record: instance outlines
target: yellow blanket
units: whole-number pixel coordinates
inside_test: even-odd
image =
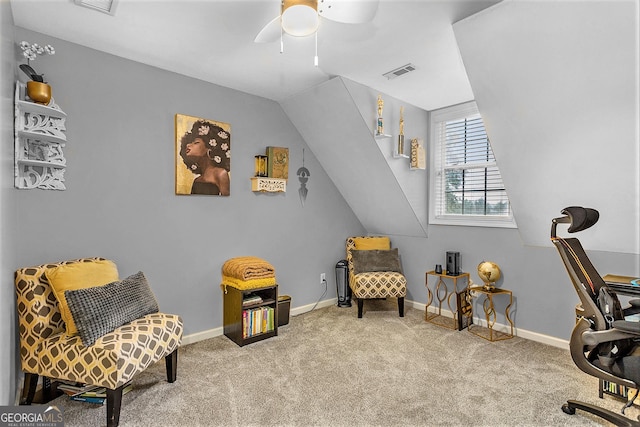
[[[275,285],[276,281],[275,277],[246,280],[242,280],[235,278],[227,276],[223,274],[221,286],[222,290],[226,293],[226,286],[231,286],[235,288],[243,290],[252,289]]]
[[[261,258],[249,256],[239,257],[228,259],[222,266],[222,275],[232,278],[238,279],[242,281],[246,281],[255,279],[274,278],[275,280],[275,269],[271,264]]]

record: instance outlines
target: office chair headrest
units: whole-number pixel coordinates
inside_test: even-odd
[[[596,223],[599,218],[599,212],[595,209],[576,206],[571,206],[563,209],[560,213],[567,215],[570,219],[570,224],[571,224],[567,230],[570,233],[578,232],[587,229]]]

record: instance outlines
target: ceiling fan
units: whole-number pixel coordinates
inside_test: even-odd
[[[298,37],[308,36],[316,33],[321,21],[327,19],[341,23],[352,24],[364,23],[372,20],[377,11],[379,0],[281,0],[281,13],[268,23],[264,27],[258,34],[254,41],[258,43],[266,43],[275,41],[282,38],[283,33]]]

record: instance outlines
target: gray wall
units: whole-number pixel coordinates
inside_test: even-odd
[[[522,335],[535,339],[547,339],[534,336],[540,334],[568,341],[575,322],[574,308],[579,301],[555,248],[527,246],[522,244],[517,230],[511,229],[430,225],[428,239],[392,236],[393,245],[400,248],[403,265],[408,282],[408,299],[426,303],[425,272],[434,268],[435,264],[445,264],[445,251],[460,251],[463,271],[469,272],[475,284],[483,284],[476,271],[477,265],[484,260],[496,262],[502,269],[502,277],[496,285],[513,291],[514,305],[511,310],[511,316]],[[637,255],[587,250],[590,259],[601,274],[611,273],[638,276]],[[496,298],[496,306],[503,312],[507,301]],[[481,306],[474,306],[474,314],[483,317]],[[507,323],[501,311],[497,319],[497,323]],[[430,288],[435,284],[434,277],[430,275]],[[581,234],[589,234],[589,229]]]
[[[637,43],[638,17],[637,2],[554,2],[504,1],[453,25],[464,63],[514,210],[518,231],[484,230],[475,232],[476,239],[459,238],[456,246],[464,249],[472,269],[482,259],[494,260],[502,266],[505,274],[504,286],[513,289],[518,301],[516,323],[518,327],[566,339],[574,322],[571,314],[577,299],[549,238],[550,222],[566,205],[592,206],[600,211],[600,223],[578,235],[600,274],[615,273],[640,276],[640,202],[638,122],[638,47]],[[455,235],[447,230],[446,241]]]
[[[15,335],[16,326],[15,299],[13,280],[13,268],[15,261],[14,241],[15,237],[11,230],[16,221],[15,194],[13,186],[13,92],[16,69],[16,62],[13,54],[14,50],[13,22],[10,3],[4,0],[0,0],[0,139],[0,298],[0,405],[14,404],[15,393],[17,346]]]
[[[278,104],[272,101],[174,74],[16,27],[16,39],[54,45],[57,54],[40,58],[32,65],[47,75],[55,100],[67,114],[66,191],[6,190],[15,201],[19,220],[13,225],[3,221],[3,243],[8,239],[15,256],[3,266],[6,278],[18,267],[86,256],[101,256],[116,260],[122,278],[141,270],[147,275],[162,310],[183,315],[186,335],[222,326],[221,266],[226,259],[237,256],[252,255],[265,258],[275,266],[281,294],[291,295],[293,308],[313,304],[320,298],[324,289],[319,283],[319,273],[327,273],[330,287],[325,299],[336,297],[335,285],[332,279],[336,261],[343,258],[345,237],[365,231]],[[232,127],[232,180],[230,197],[174,195],[174,116],[176,112],[230,123]],[[250,191],[254,155],[263,153],[268,145],[288,147],[291,153],[287,194],[258,194]],[[297,169],[301,166],[305,147],[305,166],[310,170],[306,203],[303,208],[298,195]],[[3,168],[3,183],[9,181],[10,169]],[[7,333],[5,341],[13,347],[13,337]]]
[[[374,138],[374,128],[376,121],[376,101],[378,93],[369,88],[340,77],[336,77],[280,102],[287,115],[313,150],[316,156],[369,234],[394,234],[410,236],[426,236],[426,213],[425,170],[409,171],[409,159],[397,159],[392,157],[393,145],[399,131],[399,113],[401,102],[383,94],[385,105],[383,116],[385,120],[384,132],[392,137]],[[425,137],[428,119],[427,111],[405,104],[406,138],[405,144],[408,150],[410,137]]]
[[[435,264],[444,264],[446,251],[461,251],[463,270],[470,273],[474,283],[482,283],[476,272],[477,265],[485,259],[501,265],[503,276],[497,285],[514,291],[514,304],[511,310],[512,318],[522,334],[535,339],[537,334],[568,340],[574,323],[574,308],[578,300],[558,255],[549,239],[550,221],[562,208],[575,202],[573,198],[568,198],[565,186],[556,184],[548,175],[555,172],[541,162],[528,162],[521,154],[528,143],[519,138],[511,138],[508,145],[514,153],[514,157],[499,157],[499,167],[515,171],[528,169],[526,174],[515,174],[516,182],[505,177],[510,198],[535,204],[536,213],[533,221],[529,211],[515,210],[515,217],[520,229],[428,225],[427,238],[403,232],[393,221],[401,218],[406,222],[406,208],[413,209],[413,216],[427,221],[427,199],[411,198],[415,194],[428,195],[428,179],[424,171],[411,171],[401,160],[389,158],[390,141],[372,143],[370,135],[375,119],[375,102],[378,92],[345,79],[337,78],[282,102],[287,113],[312,147],[316,155],[325,167],[369,233],[391,234],[394,246],[400,248],[404,270],[408,280],[408,299],[426,304],[425,272],[434,268]],[[640,276],[640,260],[637,254],[585,244],[594,264],[602,274],[612,273]],[[604,229],[634,229],[633,221],[621,224],[618,214],[603,208],[602,220],[597,225],[579,236],[587,242]],[[408,136],[427,135],[427,112],[408,106],[406,118]],[[619,181],[609,177],[614,173],[597,162],[603,147],[599,140],[580,145],[581,151],[591,153],[592,168],[607,171],[597,178],[613,187]],[[482,79],[470,74],[471,81],[492,82],[490,94],[510,93],[516,87],[527,87],[527,79],[493,81],[490,75],[481,74]],[[509,113],[516,108],[502,110],[499,103],[491,110],[503,111],[510,119],[488,129],[493,140],[493,132],[524,129],[528,122],[521,123],[517,115]],[[385,102],[385,128],[392,134],[396,133],[400,101],[383,95]],[[387,214],[388,206],[381,210],[375,197],[412,202],[392,207],[404,216]],[[624,157],[624,147],[633,143],[625,133],[624,146],[615,141],[608,143],[607,150],[616,150],[618,157]],[[561,140],[542,154],[542,158],[553,157],[553,150],[566,150],[574,141]],[[522,238],[522,230],[538,229],[538,223],[542,228],[534,237],[535,246]],[[318,116],[332,124],[331,137],[323,138],[325,131],[318,128]],[[514,30],[508,39],[515,46],[529,35]],[[531,98],[533,110],[543,110],[548,103],[547,99]],[[365,135],[356,141],[339,135],[354,135],[355,120]],[[496,299],[500,312],[497,322],[506,323],[504,311],[507,301]],[[598,199],[601,194],[578,186],[581,192],[585,191],[601,206],[606,198]],[[347,91],[349,103],[334,105],[329,102],[344,94],[343,86]],[[540,150],[539,145],[546,146],[544,141],[529,141],[527,150]],[[626,233],[626,247],[632,246],[639,233]],[[624,213],[632,211],[637,198],[627,198]],[[531,199],[530,195],[541,191],[549,196],[549,200]],[[562,118],[567,121],[577,120],[578,111],[566,113]],[[394,174],[382,169],[381,152]],[[535,60],[543,62],[549,59],[545,52],[540,52]],[[486,72],[509,74],[509,69],[498,70],[493,67]],[[570,58],[578,63],[583,60],[579,52]],[[350,113],[350,119],[345,125],[339,119]],[[347,166],[335,168],[336,161],[346,162]],[[367,168],[374,180],[365,175],[361,168]],[[475,313],[482,313],[482,306],[475,306]],[[556,104],[572,101],[563,99],[554,100]],[[335,152],[342,152],[340,160],[335,160]],[[559,41],[563,34],[555,34]]]
[[[574,2],[504,1],[453,25],[456,37],[480,112],[484,118],[495,154],[512,204],[523,241],[529,245],[550,246],[547,220],[565,206],[584,205],[598,209],[602,217],[599,226],[583,237],[586,248],[640,255],[640,144],[638,140],[638,1],[582,1]]]
[[[411,139],[416,138],[421,140],[426,151],[428,132],[428,113],[424,110],[407,103],[401,100],[382,93],[384,104],[383,114],[385,133],[393,136],[388,139],[376,140],[375,148],[381,152],[400,187],[422,230],[410,235],[416,237],[426,236],[428,218],[427,201],[428,194],[424,187],[427,177],[427,170],[410,169],[410,159],[392,157],[399,133],[400,108],[404,106],[404,124],[405,142],[404,147],[406,156],[410,154]],[[344,84],[357,107],[361,116],[372,130],[377,121],[377,112],[372,106],[376,104],[378,92],[370,88],[344,78]]]
[[[15,347],[12,270],[22,266],[83,256],[106,256],[117,261],[122,277],[142,269],[148,276],[164,310],[183,314],[188,334],[221,326],[220,266],[228,257],[251,254],[269,259],[276,267],[282,292],[293,296],[293,307],[314,303],[324,290],[318,284],[318,273],[325,272],[332,278],[333,265],[344,256],[344,237],[366,232],[309,148],[305,152],[305,166],[310,170],[309,195],[303,209],[298,198],[295,171],[302,163],[304,141],[277,103],[135,63],[18,28],[15,39],[54,44],[57,52],[53,57],[39,58],[34,65],[43,69],[53,86],[55,99],[68,114],[66,192],[12,189],[12,144],[7,142],[2,150],[1,202],[3,295],[0,313],[11,324],[0,332],[1,348]],[[550,246],[530,246],[523,242],[519,230],[429,225],[427,238],[392,235],[393,245],[399,247],[409,284],[408,299],[425,303],[424,272],[443,262],[446,250],[460,250],[463,267],[477,283],[476,266],[482,260],[496,261],[502,268],[503,278],[497,285],[513,290],[516,302],[511,312],[518,328],[567,340],[574,322],[573,309],[577,300],[555,249]],[[230,122],[233,136],[232,194],[229,198],[173,195],[173,117],[176,112]],[[263,152],[266,145],[288,146],[292,155],[287,195],[252,194],[249,190],[253,156]],[[638,254],[600,251],[588,251],[599,272],[640,275]],[[14,76],[15,62],[11,32],[11,19],[7,4],[2,1],[2,70]],[[2,74],[2,137],[12,139],[12,86]],[[15,378],[14,353],[0,353],[0,381]],[[548,170],[540,168],[528,176],[527,183],[554,189],[544,178]],[[546,241],[551,217],[559,213],[557,206],[537,216],[534,222],[545,223],[542,240]],[[387,185],[376,189],[380,194],[403,185],[395,170]],[[597,226],[583,233],[587,239],[601,226],[618,220],[613,213],[605,215]],[[527,195],[522,179],[512,191]],[[528,213],[516,212],[516,221],[521,226]],[[585,147],[601,151],[601,143],[590,141]],[[13,400],[11,385],[0,403]],[[419,171],[411,177],[424,177],[424,193],[428,189],[426,175]],[[359,93],[354,102],[377,93]],[[330,282],[328,298],[335,296],[335,286]],[[516,42],[528,34],[509,35]],[[314,153],[329,157],[337,153]],[[525,165],[520,155],[516,164]],[[507,86],[517,87],[522,81]]]

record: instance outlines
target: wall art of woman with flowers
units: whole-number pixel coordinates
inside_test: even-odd
[[[202,119],[192,118],[188,116],[176,115],[176,131],[178,135],[180,124],[188,129],[188,121],[193,123],[188,131],[184,132],[180,138],[179,154],[186,169],[192,173],[191,188],[187,192],[188,180],[182,167],[182,173],[177,169],[176,182],[176,194],[199,194],[229,196],[230,192],[230,179],[231,141],[230,128],[229,124]]]

